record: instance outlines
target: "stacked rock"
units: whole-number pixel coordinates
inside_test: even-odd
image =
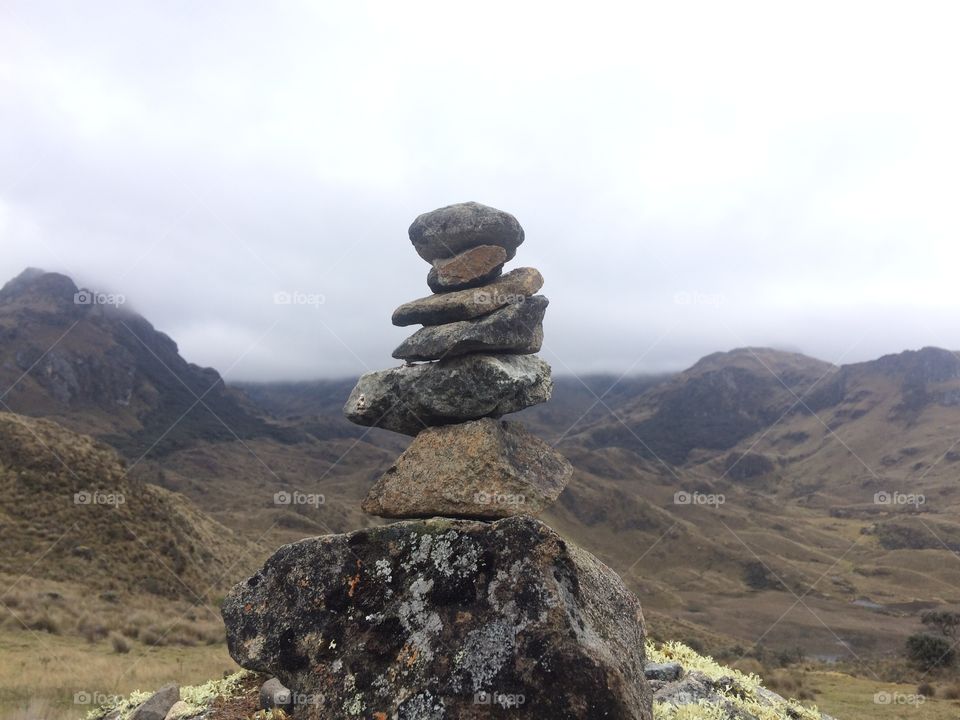
[[[393,518],[445,517],[491,519],[520,514],[536,515],[557,499],[572,474],[572,466],[557,452],[518,423],[499,420],[504,415],[549,400],[552,389],[549,365],[537,356],[543,340],[542,320],[549,300],[538,293],[544,282],[539,271],[525,266],[502,275],[503,265],[514,257],[525,233],[513,215],[475,202],[447,206],[419,216],[409,228],[409,237],[419,255],[431,264],[426,283],[435,294],[403,304],[392,314],[395,326],[424,325],[392,352],[407,365],[362,375],[343,409],[350,421],[416,436],[409,447],[371,489],[362,506],[370,514]]]
[[[482,720],[508,713],[512,720],[652,720],[652,701],[645,675],[645,632],[640,603],[612,570],[532,516],[555,500],[571,476],[571,465],[550,447],[502,415],[548,400],[551,392],[550,367],[534,355],[541,345],[545,298],[536,294],[544,281],[534,268],[522,268],[500,274],[523,240],[523,231],[511,215],[472,202],[421,215],[409,231],[418,253],[432,263],[428,283],[437,293],[401,306],[393,315],[396,325],[424,324],[393,353],[408,365],[363,375],[344,408],[352,421],[415,436],[410,446],[370,491],[362,506],[371,514],[408,519],[350,533],[306,539],[280,548],[254,576],[232,588],[222,607],[230,655],[243,667],[275,676],[293,694],[296,720],[367,718],[374,720]]]

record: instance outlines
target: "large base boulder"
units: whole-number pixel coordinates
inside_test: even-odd
[[[230,653],[243,667],[276,675],[298,698],[298,718],[373,718],[377,720],[474,720],[509,711],[510,718],[566,720],[652,720],[650,691],[644,676],[644,627],[639,603],[616,574],[591,555],[570,544],[541,522],[521,515],[492,523],[434,518],[309,539],[280,548],[256,575],[234,587],[222,605]]]

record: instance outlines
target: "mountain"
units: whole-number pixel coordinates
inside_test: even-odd
[[[642,597],[648,620],[660,637],[686,639],[719,653],[758,645],[779,650],[800,646],[807,655],[851,660],[899,650],[924,608],[960,608],[960,566],[952,551],[960,547],[956,482],[960,420],[958,361],[952,352],[930,348],[839,367],[799,354],[761,348],[744,348],[709,355],[685,371],[669,375],[557,377],[552,402],[523,411],[517,417],[563,452],[576,468],[574,478],[544,520],[618,571]],[[225,385],[217,373],[181,359],[174,342],[133,313],[107,305],[74,303],[75,285],[63,275],[27,271],[0,290],[0,382],[11,388],[0,400],[11,409],[51,419],[112,445],[129,464],[127,481],[183,494],[208,516],[247,539],[271,547],[309,535],[346,531],[382,522],[359,512],[359,501],[410,440],[392,433],[353,427],[340,412],[354,379]]]
[[[289,443],[298,436],[292,430],[267,423],[248,406],[243,395],[228,388],[215,370],[190,364],[180,356],[175,342],[111,297],[78,288],[69,277],[30,268],[0,288],[0,404],[0,408],[17,413],[55,419],[66,426],[99,437],[131,457],[163,455],[200,439],[219,441],[266,437]]]

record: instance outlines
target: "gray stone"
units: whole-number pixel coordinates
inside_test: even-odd
[[[400,522],[350,533],[308,539],[280,548],[253,577],[233,587],[222,605],[230,654],[243,667],[277,676],[295,695],[310,695],[314,702],[297,708],[302,718],[370,718],[484,720],[507,709],[515,720],[567,719],[652,720],[651,696],[644,674],[644,627],[639,602],[612,570],[538,521],[521,515],[492,523],[444,519]]]
[[[473,248],[451,258],[435,260],[427,278],[428,285],[433,292],[442,293],[481,286],[493,280],[500,275],[507,256],[503,248],[491,245],[483,245]]]
[[[134,710],[130,716],[130,720],[164,720],[172,707],[180,698],[179,686],[175,684],[170,684],[161,688],[148,699]]]
[[[472,353],[508,353],[527,354],[539,352],[543,338],[542,320],[549,302],[545,296],[536,295],[520,303],[507,305],[492,313],[475,320],[423,327],[402,343],[393,353],[393,357],[410,361],[437,360],[443,358]]]
[[[404,366],[368,373],[360,378],[344,407],[344,413],[349,420],[362,426],[374,426],[414,436],[428,426],[444,425],[487,417],[498,417],[547,401],[552,394],[551,367],[539,357],[527,355],[466,355],[436,362]]]
[[[188,703],[182,700],[178,700],[168,711],[165,720],[185,720],[186,718],[197,717],[203,712],[199,712]]]
[[[672,663],[648,664],[645,668],[645,675],[648,680],[653,680],[665,682],[670,682],[675,681],[681,678],[683,674],[683,668],[679,663],[671,662]]]
[[[520,423],[486,419],[424,430],[375,484],[362,504],[363,510],[370,514],[392,518],[407,518],[440,516],[482,519],[492,519],[518,515],[537,515],[554,502],[574,473],[570,463],[547,443],[529,432]]]
[[[543,285],[542,275],[535,268],[523,267],[506,273],[489,284],[473,289],[431,295],[403,304],[394,311],[392,321],[394,325],[405,326],[417,324],[428,325],[437,325],[484,316],[506,305],[521,303],[540,290]]]
[[[279,708],[289,712],[293,709],[293,696],[291,691],[281,683],[279,679],[275,678],[271,678],[262,685],[259,692],[259,701],[261,709],[268,710],[275,708]]]
[[[496,245],[504,248],[508,260],[514,258],[517,247],[524,241],[524,231],[514,216],[506,212],[475,202],[467,202],[447,206],[418,216],[409,228],[409,237],[419,255],[429,263],[437,259],[448,258],[480,245]]]

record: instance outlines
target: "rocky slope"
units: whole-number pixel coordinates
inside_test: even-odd
[[[151,593],[168,598],[194,599],[197,592],[225,586],[233,579],[229,569],[240,565],[238,572],[261,552],[245,539],[212,520],[181,495],[127,478],[123,463],[113,449],[49,421],[0,412],[0,558],[0,572],[16,578],[22,575],[85,585],[102,593]],[[246,554],[248,563],[237,563]]]

